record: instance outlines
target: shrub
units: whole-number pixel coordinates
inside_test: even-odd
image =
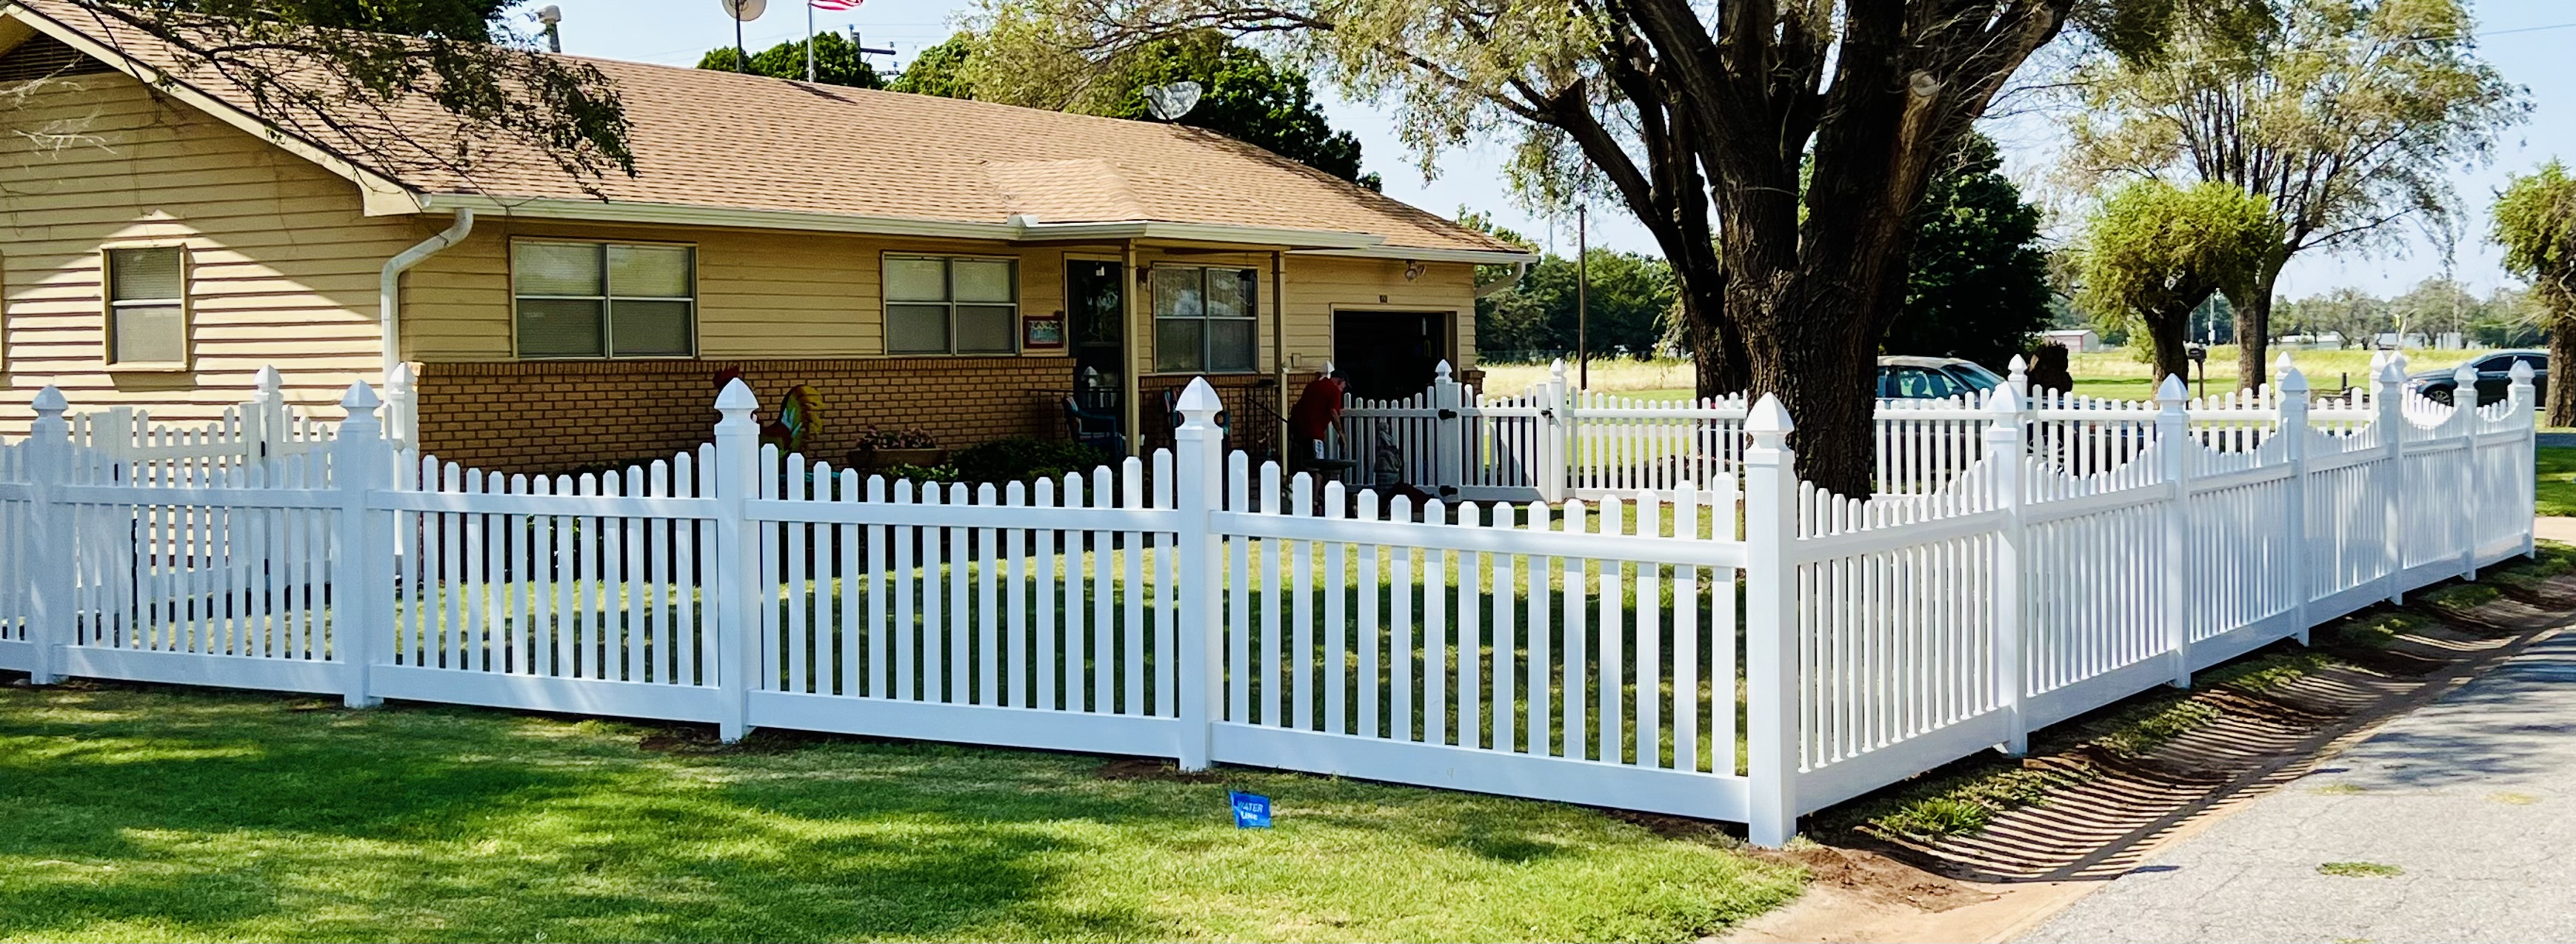
[[[1103,450],[1078,444],[1020,437],[992,441],[961,449],[951,455],[948,467],[953,470],[955,481],[996,484],[1040,478],[1059,478],[1069,472],[1086,474],[1111,459]]]

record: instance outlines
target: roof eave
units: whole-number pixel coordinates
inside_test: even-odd
[[[1321,249],[1300,251],[1299,255],[1338,256],[1395,259],[1430,262],[1459,262],[1479,264],[1504,265],[1538,261],[1539,253],[1529,250],[1493,250],[1380,245],[1363,249]]]

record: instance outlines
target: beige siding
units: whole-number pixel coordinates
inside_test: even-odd
[[[0,365],[9,382],[0,400],[0,433],[24,433],[32,394],[47,384],[60,385],[78,410],[125,403],[151,406],[156,417],[197,421],[247,397],[258,367],[273,363],[286,374],[290,400],[318,407],[335,403],[349,381],[374,378],[379,340],[374,322],[376,274],[385,259],[427,233],[411,219],[364,218],[354,185],[252,136],[155,95],[140,83],[118,75],[87,75],[48,83],[24,100],[0,105],[0,214]],[[100,248],[125,242],[182,242],[189,248],[193,370],[174,373],[106,372]]]

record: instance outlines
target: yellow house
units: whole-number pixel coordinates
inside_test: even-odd
[[[737,371],[770,403],[795,384],[821,392],[825,422],[818,454],[835,455],[869,426],[923,430],[947,446],[1011,435],[1064,435],[1069,396],[1112,415],[1139,448],[1167,435],[1163,399],[1191,376],[1209,375],[1234,406],[1237,433],[1257,440],[1296,385],[1331,361],[1361,393],[1418,392],[1439,360],[1470,366],[1477,265],[1527,262],[1524,250],[1232,139],[1190,128],[660,66],[594,60],[615,83],[630,119],[637,174],[581,184],[541,154],[488,141],[470,173],[371,166],[358,149],[263,123],[242,90],[137,32],[62,0],[0,1],[0,186],[0,434],[24,434],[34,391],[56,384],[84,409],[130,403],[168,419],[209,418],[247,396],[260,366],[281,370],[288,398],[328,416],[346,384],[415,375],[419,445],[443,457],[506,471],[547,469],[665,453],[704,438],[719,373]],[[391,119],[438,127],[441,113],[421,103]]]

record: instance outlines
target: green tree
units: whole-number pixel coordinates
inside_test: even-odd
[[[2168,3],[2172,43],[2140,53],[2102,57],[2080,70],[2071,87],[2081,90],[2071,121],[2070,168],[2097,183],[2142,175],[2229,183],[2268,200],[2282,236],[2262,260],[2255,279],[2228,293],[2235,306],[2240,376],[2250,386],[2268,375],[2266,351],[2274,286],[2286,262],[2303,251],[2366,248],[2394,237],[2398,222],[2414,216],[2439,226],[2455,214],[2449,176],[2465,162],[2485,159],[2498,132],[2526,114],[2521,91],[2475,55],[2475,25],[2463,0],[2283,0],[2254,4]]]
[[[2188,376],[2185,348],[2191,313],[2214,292],[2236,290],[2258,277],[2265,252],[2278,241],[2280,226],[2263,198],[2230,184],[2209,181],[2182,188],[2151,178],[2126,185],[2105,199],[2090,216],[2076,254],[2079,303],[2100,316],[2137,327],[2148,342],[2158,376]]]
[[[812,37],[812,50],[816,81],[821,84],[868,89],[883,88],[884,83],[859,51],[859,43],[841,33],[823,32]],[[802,81],[806,78],[807,42],[802,40],[791,40],[752,54],[747,69],[740,68],[736,51],[732,46],[711,50],[699,60],[697,68],[717,71],[744,72],[776,78]]]
[[[606,175],[635,173],[622,101],[606,73],[581,60],[543,54],[508,22],[514,0],[405,0],[399,3],[350,3],[343,0],[71,0],[87,13],[166,43],[174,57],[169,72],[209,74],[240,89],[253,115],[282,134],[321,143],[358,163],[386,173],[441,172],[471,181],[481,172],[493,138],[529,146],[586,189]],[[413,107],[424,100],[454,120],[424,122]]]
[[[1962,357],[2001,371],[2014,356],[2028,350],[2034,337],[2051,322],[2048,259],[2039,246],[2041,210],[2023,201],[2018,187],[2001,172],[2001,158],[1991,139],[1973,134],[1964,141],[1961,153],[1935,176],[1921,211],[1910,260],[1904,311],[1888,330],[1881,347],[1886,353]]]
[[[1505,138],[1518,142],[1511,180],[1531,203],[1555,209],[1597,192],[1616,195],[1652,236],[1673,269],[1700,393],[1776,393],[1793,414],[1802,475],[1838,493],[1866,494],[1872,469],[1871,375],[1880,340],[1902,309],[1915,215],[1933,173],[2024,60],[2079,14],[2122,49],[2153,45],[2165,24],[2132,8],[2165,9],[2175,0],[1728,0],[1259,0],[991,0],[976,75],[1065,88],[1125,50],[1199,28],[1257,37],[1355,96],[1394,102],[1403,135],[1427,170],[1444,150]]]
[[[1663,340],[1663,319],[1677,299],[1669,265],[1657,257],[1595,248],[1586,254],[1589,282],[1582,310],[1589,313],[1580,326],[1593,356],[1650,356]],[[1535,263],[1518,284],[1479,301],[1478,342],[1479,351],[1507,356],[1515,352],[1576,350],[1578,345],[1578,266],[1573,258],[1548,253]]]
[[[960,32],[939,44],[919,51],[910,65],[901,70],[896,79],[885,87],[892,91],[964,99],[974,98],[973,87],[963,74],[966,63],[972,55],[975,39],[971,33]]]
[[[2553,159],[2529,174],[2512,175],[2491,208],[2491,240],[2503,248],[2503,268],[2529,282],[2528,295],[2545,314],[2552,364],[2576,363],[2576,179],[2571,179],[2560,162]],[[2548,425],[2576,425],[2576,383],[2552,383],[2547,392]]]
[[[2471,320],[2468,330],[2471,342],[2484,347],[2528,347],[2543,343],[2547,338],[2542,328],[2546,315],[2525,291],[2506,286],[2495,289],[2480,303],[2477,315]]]
[[[2424,279],[2406,293],[2389,302],[2396,329],[2400,334],[2420,333],[2430,340],[2437,340],[2445,333],[2458,332],[2465,336],[2481,305],[2479,300],[2454,279],[2437,276]]]

